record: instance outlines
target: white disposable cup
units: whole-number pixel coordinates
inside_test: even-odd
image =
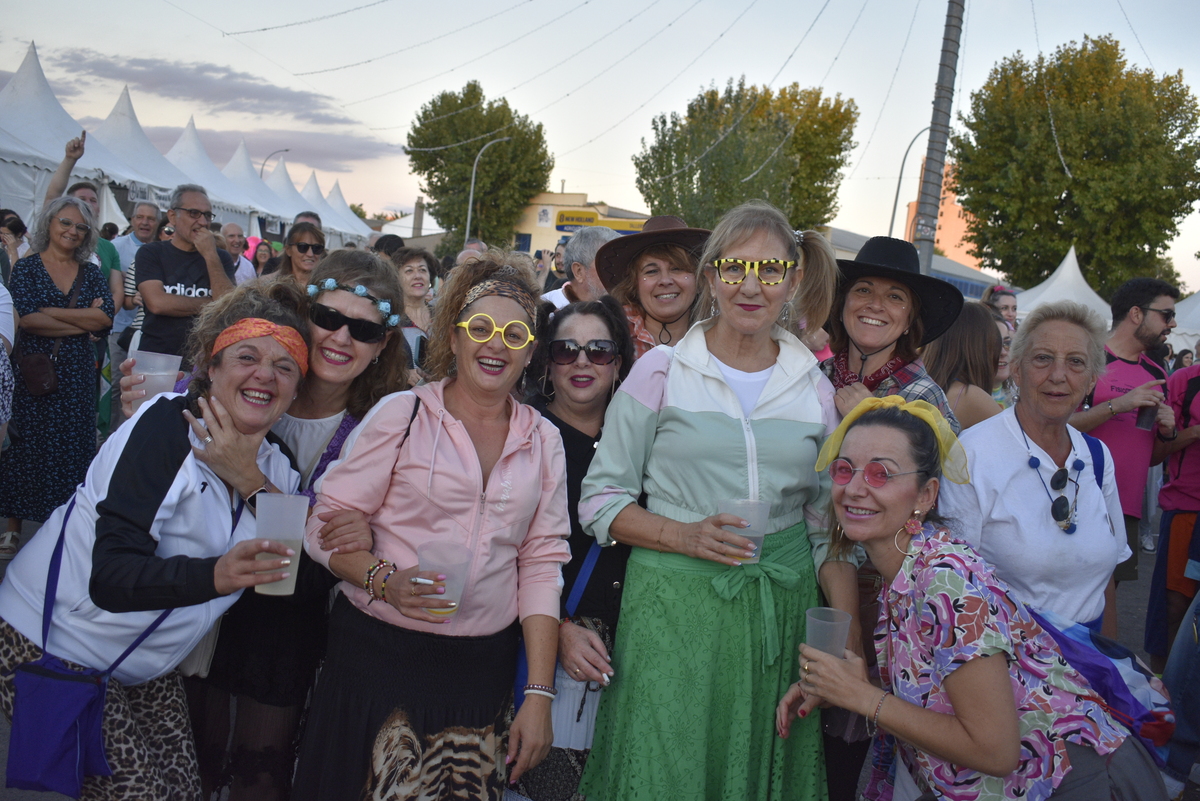
[[[749,527],[743,528],[724,526],[723,529],[737,534],[754,542],[755,557],[741,559],[743,564],[751,564],[760,562],[762,544],[766,535],[770,509],[770,502],[748,499],[726,499],[718,502],[718,513],[734,515],[749,522]]]
[[[147,351],[133,351],[128,355],[135,360],[134,373],[145,375],[145,381],[134,388],[146,390],[145,396],[134,400],[133,405],[134,412],[144,403],[160,393],[173,391],[183,358],[179,355],[165,354]]]
[[[256,496],[256,538],[276,541],[294,550],[295,556],[285,557],[269,552],[261,552],[255,556],[260,562],[290,557],[292,564],[279,571],[262,571],[291,573],[288,577],[279,581],[255,586],[255,591],[260,594],[282,596],[294,593],[309,504],[307,496],[260,492]]]
[[[454,543],[442,542],[428,542],[419,546],[417,552],[420,572],[433,572],[447,576],[444,583],[445,591],[442,595],[427,596],[453,602],[457,605],[450,608],[427,608],[431,614],[445,616],[453,615],[458,610],[472,559],[472,553],[468,548]]]
[[[806,610],[806,633],[805,642],[812,647],[839,658],[843,658],[846,647],[851,619],[851,615],[841,610],[825,607],[817,607]]]

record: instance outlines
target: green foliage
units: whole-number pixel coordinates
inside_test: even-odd
[[[352,203],[349,206],[350,210],[356,214],[360,219],[365,220],[369,218],[362,204]]]
[[[796,228],[811,228],[831,221],[837,210],[836,195],[853,144],[852,133],[859,114],[853,99],[823,98],[819,88],[802,89],[795,83],[776,92],[766,87],[746,86],[744,77],[735,84],[731,78],[723,92],[712,86],[689,102],[686,114],[657,115],[652,122],[653,143],[642,140],[642,152],[632,157],[637,171],[636,185],[654,215],[677,214],[693,226],[712,228],[725,211],[751,198],[763,198],[781,208]],[[740,124],[696,164],[691,164],[744,114]],[[742,182],[762,165],[783,141],[783,147],[753,179]]]
[[[967,130],[951,137],[956,182],[961,202],[970,214],[967,237],[984,266],[1000,270],[1016,285],[1034,286],[1050,274],[1074,242],[1084,277],[1105,298],[1123,282],[1134,276],[1157,276],[1178,283],[1179,278],[1169,261],[1161,258],[1200,193],[1200,139],[1197,135],[1200,110],[1181,73],[1156,77],[1152,71],[1129,68],[1118,41],[1108,36],[1060,46],[1053,56],[1030,63],[1019,52],[995,66],[983,88],[972,94],[970,110],[959,118]],[[1066,175],[1054,144],[1043,80],[1062,152],[1072,177]]]
[[[469,140],[475,140],[453,148],[428,152],[408,150],[411,168],[424,181],[421,190],[429,198],[427,209],[447,231],[437,255],[456,254],[464,240],[472,167],[481,148],[494,139],[507,136],[512,140],[492,145],[478,162],[470,233],[491,244],[504,246],[512,241],[516,223],[534,195],[546,189],[554,161],[547,149],[543,128],[511,109],[504,98],[487,101],[479,83],[471,80],[460,93],[442,92],[421,108],[408,135],[408,148],[431,148]]]

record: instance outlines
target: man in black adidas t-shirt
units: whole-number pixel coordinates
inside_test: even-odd
[[[175,231],[171,240],[148,243],[138,250],[135,260],[137,287],[143,298],[145,314],[139,350],[184,355],[185,343],[195,318],[208,301],[233,289],[236,263],[227,251],[217,249],[209,224],[212,218],[211,204],[203,187],[185,183],[172,193],[168,218]]]

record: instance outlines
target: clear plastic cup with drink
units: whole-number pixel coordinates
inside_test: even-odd
[[[770,509],[770,502],[751,499],[726,499],[718,502],[718,514],[730,514],[745,520],[750,524],[747,528],[724,526],[723,529],[751,540],[754,544],[755,557],[741,559],[742,564],[752,564],[760,562],[762,545],[766,535]]]
[[[471,551],[464,546],[455,543],[443,542],[428,542],[419,546],[417,551],[420,573],[432,572],[447,576],[444,582],[445,591],[442,595],[426,596],[452,602],[456,605],[448,608],[426,608],[432,615],[449,616],[457,613],[469,571],[472,557]]]
[[[827,607],[817,607],[806,610],[806,633],[805,642],[812,647],[842,659],[846,648],[851,619],[851,615],[844,611]]]
[[[256,512],[257,538],[273,540],[293,550],[296,556],[286,557],[270,552],[261,552],[256,555],[257,561],[269,561],[284,558],[290,558],[293,564],[278,571],[262,571],[267,572],[288,572],[289,576],[279,581],[257,585],[254,590],[259,594],[281,596],[294,594],[309,504],[308,496],[261,492],[255,496]]]
[[[134,388],[146,390],[144,397],[133,400],[133,408],[135,412],[141,405],[160,393],[173,391],[176,383],[182,359],[180,355],[165,354],[147,351],[133,351],[128,355],[135,360],[134,373],[144,375],[145,381]]]

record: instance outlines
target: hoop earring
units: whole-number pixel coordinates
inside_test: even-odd
[[[379,360],[379,356],[378,354],[372,359],[371,364],[373,365],[378,364]]]
[[[555,390],[552,383],[551,384],[549,390],[547,390],[547,380],[549,376],[549,370],[543,375],[540,383],[542,396],[549,402],[554,400],[555,394]]]
[[[894,533],[893,543],[896,550],[903,555],[907,556],[909,552],[907,548],[903,549],[899,546],[898,539],[901,533],[907,533],[911,538],[921,531],[923,524],[919,517],[921,513],[919,509],[914,509],[912,515],[906,523]]]

